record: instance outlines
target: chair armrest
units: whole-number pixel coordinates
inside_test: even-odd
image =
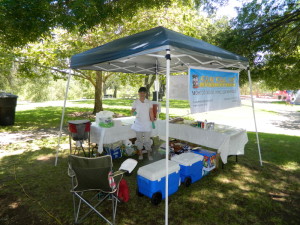
[[[121,170],[117,170],[119,171],[113,172],[112,176],[115,178],[115,177],[120,176],[127,172],[128,171]]]
[[[73,169],[69,166],[68,169],[68,176],[72,178],[75,177],[75,173]]]
[[[117,185],[117,188],[120,182],[123,177],[124,173],[126,173],[126,171],[119,170],[119,171],[114,172],[112,176],[113,176],[114,180]]]

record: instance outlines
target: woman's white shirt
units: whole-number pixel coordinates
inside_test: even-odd
[[[134,124],[132,125],[132,129],[138,132],[151,132],[152,130],[152,124],[150,118],[150,109],[153,108],[152,103],[150,100],[146,99],[142,102],[138,99],[133,102],[132,108],[135,109],[136,113],[136,118]]]

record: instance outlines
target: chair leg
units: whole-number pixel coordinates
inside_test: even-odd
[[[99,216],[103,219],[108,223],[111,225],[115,225],[112,223],[99,212],[95,209],[98,205],[102,203],[109,195],[106,196],[103,200],[99,202],[94,206],[93,207],[90,203],[77,193],[75,193],[82,201],[83,202],[91,208],[89,212],[84,215],[80,220],[81,221],[76,221],[80,223],[83,219],[93,211]]]
[[[80,142],[80,148],[81,148],[83,152],[85,157],[86,157],[86,154],[84,150],[83,144],[83,140],[78,141]]]
[[[117,205],[119,200],[113,193],[112,196],[113,202],[112,200],[113,204],[113,224],[115,224],[116,215],[117,211]]]
[[[90,132],[88,132],[88,145],[89,157],[92,157],[91,153],[90,149],[91,151],[90,146]]]
[[[114,205],[115,201],[113,196],[111,196],[112,198],[112,209],[113,215],[112,216],[113,224],[115,224],[115,203]]]
[[[75,222],[76,220],[76,204],[75,195],[76,194],[72,193],[73,201],[74,216]],[[71,180],[72,186],[72,191],[74,187],[74,178],[73,176]]]
[[[98,206],[105,200],[110,196],[110,194],[106,194],[106,196],[105,196],[95,205],[94,206],[89,203],[84,197],[83,199],[83,193],[81,194],[79,194],[75,192],[73,194],[77,196],[79,199],[78,207],[77,209],[77,213],[75,217],[75,223],[81,223],[90,213],[94,211],[94,212],[108,223],[108,224],[113,225],[114,225],[114,221],[113,223],[111,222],[99,212],[96,209],[97,205]],[[82,202],[83,202],[88,206],[90,207],[90,210],[79,219],[79,214]],[[115,218],[115,214],[113,210],[113,221]],[[98,194],[98,193],[92,198],[93,200]]]
[[[71,136],[69,134],[69,138],[70,152],[70,156],[72,153],[72,149]]]
[[[91,148],[91,156],[94,156],[94,153],[96,158],[98,151],[98,145],[96,144],[95,146]],[[95,149],[95,154],[94,152]]]
[[[78,223],[79,221],[78,222],[80,210],[82,201],[81,202],[81,198],[79,198],[78,206],[77,207],[77,211],[74,206],[75,219],[75,223]],[[77,193],[73,193],[74,197],[75,195],[79,196],[78,195]],[[76,203],[75,204],[76,206]]]

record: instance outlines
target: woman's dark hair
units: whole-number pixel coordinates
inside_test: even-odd
[[[138,91],[139,92],[147,92],[147,89],[144,87],[140,87]]]

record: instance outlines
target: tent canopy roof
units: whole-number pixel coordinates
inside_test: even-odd
[[[160,26],[152,29],[116,40],[100,46],[72,56],[70,68],[74,69],[93,70],[98,70],[116,72],[133,73],[146,74],[165,73],[166,69],[165,57],[167,48],[170,50],[171,58],[171,72],[186,72],[189,66],[204,66],[208,68],[226,68],[231,67],[241,69],[245,69],[248,64],[247,58],[240,56],[208,43],[182,34],[165,28]]]

